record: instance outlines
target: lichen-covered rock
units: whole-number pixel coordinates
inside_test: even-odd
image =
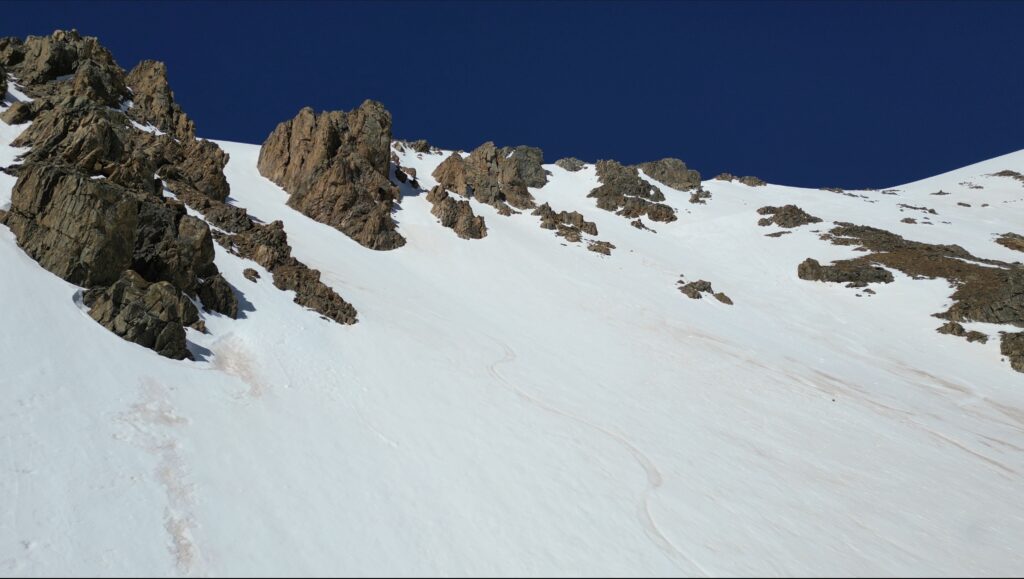
[[[660,160],[643,163],[637,165],[647,176],[669,187],[683,191],[699,188],[701,184],[701,176],[699,172],[688,168],[682,160],[675,158],[665,158]]]
[[[652,221],[667,222],[677,220],[673,208],[658,202],[664,201],[665,197],[659,189],[640,177],[636,167],[627,167],[613,160],[601,160],[596,165],[597,175],[602,185],[590,191],[588,197],[597,199],[597,206],[602,209],[614,212],[626,218],[633,219],[646,215]]]
[[[143,60],[127,76],[127,83],[132,91],[132,105],[128,110],[129,117],[144,125],[149,124],[179,139],[192,139],[195,135],[194,124],[175,101],[167,79],[167,69],[164,63],[151,60]]]
[[[397,225],[391,215],[395,203],[399,201],[399,190],[389,179],[391,132],[391,115],[380,103],[368,100],[351,112],[334,111],[317,114],[310,108],[303,108],[294,119],[279,124],[262,146],[257,167],[261,174],[282,187],[290,194],[289,205],[316,220],[334,227],[365,247],[380,250],[394,249],[405,244],[405,240],[397,231]]]
[[[467,239],[480,239],[486,236],[487,229],[484,218],[480,216],[475,216],[469,202],[465,200],[454,200],[441,185],[437,185],[427,194],[427,201],[432,204],[431,213],[438,218],[442,226],[453,229],[460,238]]]
[[[803,263],[799,264],[797,272],[799,278],[805,280],[844,283],[848,283],[850,287],[863,287],[870,283],[891,283],[894,279],[892,273],[886,269],[872,264],[863,260],[852,260],[840,261],[830,265],[821,265],[818,261],[808,257]]]
[[[98,288],[84,292],[83,301],[90,308],[89,313],[92,318],[108,329],[124,339],[154,350],[160,355],[175,359],[191,358],[186,346],[185,327],[198,321],[198,313],[194,305],[176,288],[167,282],[149,283],[133,270],[127,270],[107,288]]]
[[[555,161],[555,165],[569,172],[576,172],[582,170],[585,166],[585,162],[575,157],[565,157]]]
[[[769,216],[763,218],[758,221],[758,225],[762,226],[766,226],[774,224],[786,228],[794,228],[802,225],[821,222],[823,220],[807,213],[796,205],[789,204],[781,207],[765,206],[757,210],[758,214]]]

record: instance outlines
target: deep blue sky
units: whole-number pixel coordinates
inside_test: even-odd
[[[548,162],[569,154],[588,160],[611,158],[630,163],[675,155],[709,177],[722,171],[756,175],[773,182],[806,186],[882,187],[913,180],[1024,147],[1024,3],[626,2],[431,3],[333,2],[5,3],[0,9],[0,36],[44,34],[61,27],[100,37],[126,69],[145,57],[167,62],[177,99],[196,122],[200,136],[257,143],[305,104],[320,109],[350,109],[366,98],[379,99],[391,110],[398,138],[425,138],[442,147],[469,149],[489,139],[501,145],[528,144],[543,147]]]

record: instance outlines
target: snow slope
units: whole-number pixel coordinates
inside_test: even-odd
[[[1,575],[455,575],[1018,574],[1024,571],[1024,504],[1019,499],[1024,462],[1024,379],[999,358],[998,339],[982,345],[934,332],[951,291],[943,280],[913,280],[900,274],[871,297],[841,286],[798,280],[795,266],[807,256],[825,261],[855,254],[819,240],[812,224],[776,239],[757,224],[757,207],[793,203],[824,219],[879,226],[920,241],[956,242],[982,258],[1018,259],[991,239],[1024,223],[1024,183],[985,174],[1004,169],[1024,170],[1023,151],[898,188],[898,195],[855,191],[864,198],[816,190],[708,181],[709,204],[690,205],[686,194],[663,188],[681,219],[646,233],[585,197],[597,183],[593,166],[572,174],[551,164],[549,184],[531,192],[557,210],[580,210],[617,249],[607,258],[556,237],[529,214],[500,217],[491,207],[472,202],[490,228],[486,239],[468,242],[436,224],[424,195],[407,188],[397,219],[408,244],[391,252],[374,252],[285,206],[287,195],[256,172],[257,146],[224,142],[233,201],[263,221],[282,219],[295,254],[359,310],[359,324],[336,325],[293,303],[259,266],[217,248],[217,265],[244,298],[244,320],[207,316],[208,335],[189,331],[199,362],[168,360],[113,335],[91,320],[75,299],[79,289],[46,272],[20,250],[8,228],[0,227],[0,571]],[[679,275],[710,281],[736,305],[684,298],[674,286]],[[401,164],[415,167],[425,190],[443,155],[406,152]],[[905,225],[898,203],[935,207],[934,225]],[[0,162],[10,163],[17,129],[0,124]],[[0,206],[8,203],[13,180],[0,174]],[[261,271],[258,284],[242,277],[247,266]]]

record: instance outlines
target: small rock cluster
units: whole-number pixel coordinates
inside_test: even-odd
[[[570,172],[576,172],[582,170],[585,166],[585,162],[574,157],[566,157],[558,160],[554,163],[559,167]]]
[[[682,160],[675,158],[665,158],[660,160],[642,163],[635,166],[649,177],[669,187],[682,191],[686,191],[701,188],[701,176],[699,172],[688,168]]]
[[[692,299],[701,299],[704,294],[710,294],[722,303],[729,305],[733,305],[733,301],[725,294],[721,292],[714,292],[713,288],[711,283],[705,280],[700,280],[686,283],[682,275],[676,284],[680,292]]]
[[[761,218],[758,222],[758,226],[768,226],[774,224],[786,228],[793,228],[807,224],[822,222],[822,219],[809,214],[797,206],[790,204],[779,207],[769,206],[762,207],[757,210],[758,214],[768,216]]]
[[[555,230],[557,235],[571,242],[580,242],[583,234],[597,236],[598,231],[595,223],[585,220],[582,214],[578,212],[555,212],[548,203],[544,203],[535,210],[532,214],[540,217],[540,227],[544,229]]]

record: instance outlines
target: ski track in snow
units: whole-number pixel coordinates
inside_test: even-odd
[[[510,383],[498,370],[498,365],[511,364],[517,360],[517,356],[512,348],[492,336],[487,336],[490,340],[498,344],[504,352],[503,356],[488,366],[488,373],[496,380],[522,400],[546,412],[569,419],[610,439],[626,450],[644,472],[647,482],[637,509],[639,521],[645,532],[658,547],[675,565],[680,566],[680,570],[687,573],[697,573],[703,577],[712,576],[709,572],[675,545],[658,526],[652,515],[650,507],[650,499],[664,483],[664,479],[659,468],[646,454],[624,436],[578,415],[554,406]]]

